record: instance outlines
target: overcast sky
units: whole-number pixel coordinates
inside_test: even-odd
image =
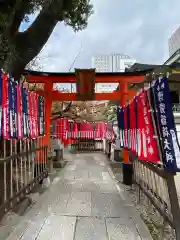
[[[180,24],[180,0],[92,0],[94,7],[94,14],[89,20],[88,28],[75,34],[70,27],[64,26],[62,23],[57,25],[52,35],[48,41],[42,52],[44,68],[44,71],[68,71],[72,63],[82,46],[82,50],[73,67],[87,68],[91,68],[91,59],[93,55],[100,54],[123,53],[129,55],[137,60],[137,62],[146,63],[162,63],[169,57],[168,52],[168,39],[172,33]]]

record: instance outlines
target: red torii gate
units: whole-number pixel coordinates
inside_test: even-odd
[[[51,109],[53,101],[75,101],[82,100],[86,101],[91,100],[89,101],[113,100],[120,101],[120,105],[126,105],[127,101],[131,99],[136,95],[136,91],[128,88],[130,84],[138,84],[144,82],[144,72],[139,72],[131,73],[133,72],[103,73],[96,73],[94,69],[76,69],[75,73],[52,73],[46,72],[26,71],[25,74],[29,83],[44,83],[44,90],[38,90],[37,93],[45,97],[45,103],[46,125],[46,135],[44,139],[44,143],[48,146],[50,134],[50,129]],[[94,93],[95,83],[118,83],[120,90],[110,93]],[[57,90],[53,90],[53,83],[76,83],[76,86],[78,86],[78,90],[77,93],[62,93]],[[124,162],[129,163],[128,151],[124,149]]]

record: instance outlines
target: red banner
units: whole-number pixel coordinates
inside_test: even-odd
[[[131,146],[130,144],[131,148],[131,151],[135,153],[136,153],[136,123],[135,108],[134,102],[133,100],[130,104],[130,132]]]
[[[86,123],[86,128],[87,136],[86,137],[90,139],[92,139],[94,137],[92,124],[88,123]]]
[[[128,148],[128,133],[127,118],[127,108],[125,107],[123,107],[124,111],[124,148]]]
[[[60,139],[63,143],[66,139],[67,141],[68,135],[67,137],[68,125],[68,120],[66,119],[61,118],[61,119],[56,120],[55,123],[55,134],[59,140]]]
[[[81,124],[80,122],[80,137],[82,138],[86,138],[86,123],[82,122]]]
[[[34,124],[33,109],[33,99],[32,92],[29,92],[28,95],[28,122],[30,134],[30,137],[32,138],[36,137],[34,135]]]
[[[8,76],[5,74],[3,74],[2,79],[3,77],[2,86],[3,92],[2,97],[2,101],[3,117],[3,133],[4,139],[8,140],[9,138],[9,118],[8,113],[9,115],[8,106]]]
[[[72,132],[72,138],[78,138],[78,127],[76,122],[73,123]]]
[[[101,133],[101,123],[97,123],[95,130],[95,138],[101,138],[102,134]]]
[[[34,108],[35,122],[34,120],[35,128],[35,137],[37,138],[39,134],[38,119],[39,116],[38,111],[38,94],[36,93],[34,93]]]
[[[137,135],[138,143],[138,156],[139,160],[143,160],[152,162],[156,163],[159,162],[159,156],[157,142],[157,138],[156,140],[152,121],[152,117],[151,115],[149,103],[147,97],[147,91],[143,90],[138,97],[138,137]]]
[[[102,139],[105,139],[106,137],[106,129],[107,131],[106,124],[104,123],[100,123],[100,134]]]

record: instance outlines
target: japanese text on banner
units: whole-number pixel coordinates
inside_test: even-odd
[[[157,113],[157,119],[159,124],[159,128],[161,137],[161,144],[163,148],[163,159],[165,166],[168,170],[173,172],[180,171],[180,152],[175,125],[174,118],[172,110],[172,106],[169,87],[168,83],[168,79],[165,77],[159,79],[153,83],[152,88],[153,86],[153,92],[155,97]]]

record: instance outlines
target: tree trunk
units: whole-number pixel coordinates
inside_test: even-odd
[[[12,36],[8,42],[9,46],[8,47],[8,53],[6,59],[3,63],[1,67],[4,67],[4,69],[17,79],[18,79],[23,72],[25,67],[41,50],[49,38],[57,23],[59,18],[59,14],[63,7],[63,0],[52,0],[47,6],[43,8],[36,19],[28,29],[24,32],[18,32],[13,36]],[[13,49],[15,51],[12,53]]]

